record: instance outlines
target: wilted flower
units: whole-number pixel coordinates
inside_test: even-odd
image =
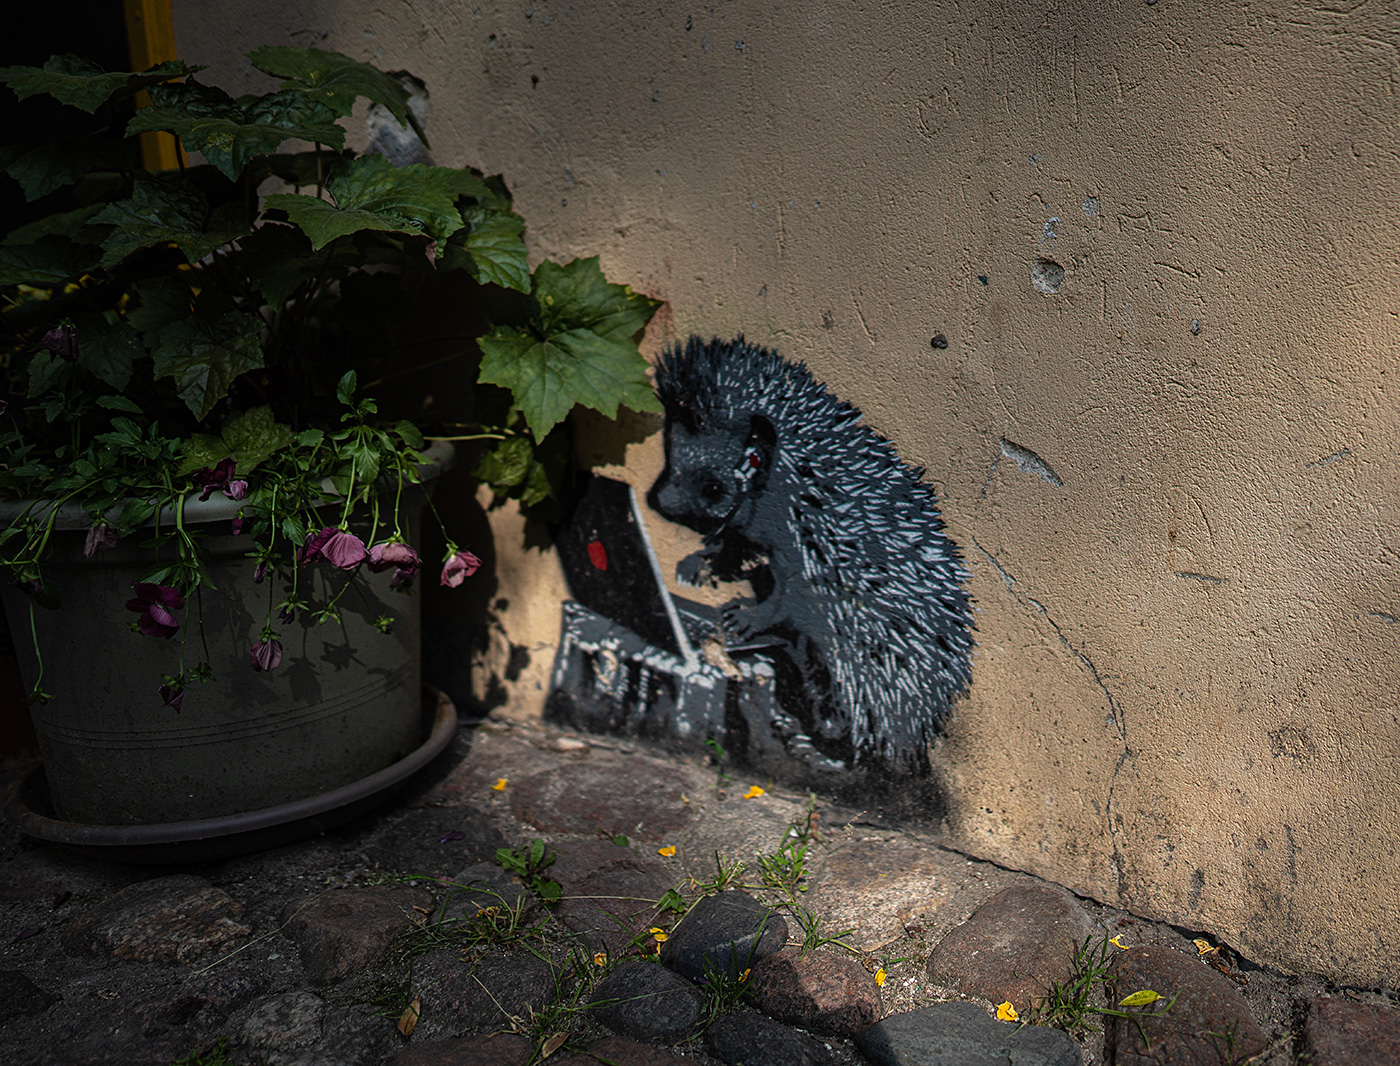
[[[302,565],[322,559],[343,570],[352,570],[369,556],[362,540],[353,534],[335,527],[326,527],[309,537],[302,551]]]
[[[159,693],[165,705],[179,711],[185,694],[183,686],[164,683],[159,687]]]
[[[106,550],[116,546],[118,542],[118,538],[113,528],[105,523],[94,524],[89,530],[84,545],[84,557],[90,559],[99,551]]]
[[[77,356],[77,347],[76,330],[70,325],[58,325],[47,331],[40,340],[40,346],[69,362],[76,362]]]
[[[206,501],[215,489],[221,489],[227,497],[236,501],[246,498],[248,489],[247,480],[233,480],[236,462],[231,456],[220,461],[215,467],[198,470],[190,475],[195,486],[203,489],[199,499]]]
[[[265,580],[269,567],[267,559],[262,559],[257,564],[255,568],[253,577],[254,583],[261,583]]]
[[[374,573],[382,572],[393,567],[397,569],[391,584],[395,586],[411,581],[417,576],[421,561],[415,550],[407,544],[396,541],[374,544],[368,550],[368,566]]]
[[[279,620],[284,624],[291,624],[295,619],[295,609],[292,603],[288,602],[284,602],[279,609]]]
[[[481,565],[481,560],[469,551],[463,550],[456,550],[447,559],[442,568],[440,579],[440,584],[445,587],[454,588],[460,586],[465,578],[473,575]]]
[[[260,671],[271,671],[279,665],[282,657],[282,647],[279,641],[265,631],[263,640],[253,646],[250,650],[250,657],[253,668]]]
[[[125,604],[128,610],[140,613],[138,628],[145,635],[170,639],[178,630],[178,621],[172,612],[182,609],[185,605],[185,598],[173,587],[137,581],[133,586],[136,596]]]
[[[241,512],[231,520],[231,531],[232,535],[237,536],[241,535],[245,526],[246,520]]]

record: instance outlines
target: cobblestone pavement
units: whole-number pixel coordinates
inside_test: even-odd
[[[382,809],[315,839],[217,862],[165,867],[119,866],[23,839],[6,823],[0,848],[0,1062],[54,1066],[214,1066],[435,1066],[617,1063],[894,1064],[1284,1064],[1400,1063],[1400,1016],[1394,991],[1329,988],[1320,978],[1272,973],[1206,938],[1079,899],[1056,886],[941,848],[925,834],[745,777],[743,771],[501,719],[461,731],[452,749]],[[18,762],[0,768],[7,781],[22,769]]]

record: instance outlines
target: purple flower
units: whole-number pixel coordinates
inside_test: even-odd
[[[291,603],[284,603],[279,610],[279,620],[284,624],[290,624],[295,621],[295,609]]]
[[[232,535],[237,536],[241,535],[247,521],[241,512],[231,520],[231,531]]]
[[[38,598],[44,591],[43,585],[36,579],[30,579],[17,582],[16,587],[24,594],[32,598]]]
[[[173,612],[185,607],[185,599],[177,590],[169,586],[139,582],[132,585],[137,596],[126,603],[126,609],[140,613],[138,628],[145,635],[169,639],[177,632],[179,623]]]
[[[206,501],[215,489],[222,490],[228,498],[237,501],[247,498],[248,484],[245,480],[233,480],[236,463],[235,459],[230,456],[220,461],[215,467],[198,470],[191,474],[191,479],[195,486],[203,489],[199,499]]]
[[[446,560],[441,571],[440,582],[441,586],[452,588],[460,586],[465,578],[473,575],[481,565],[481,560],[469,551],[463,550],[457,550]]]
[[[173,686],[169,684],[162,684],[159,689],[159,693],[165,705],[179,711],[185,694],[184,686]]]
[[[282,647],[279,641],[265,634],[264,639],[250,648],[250,658],[253,669],[261,671],[270,671],[274,669],[280,664],[282,656]]]
[[[382,572],[392,567],[397,569],[391,584],[392,588],[411,581],[417,576],[421,563],[419,556],[411,546],[401,542],[392,541],[373,545],[368,550],[368,566],[374,573]]]
[[[267,560],[265,559],[259,561],[255,568],[253,579],[255,583],[262,583],[268,573],[269,565]]]
[[[303,565],[323,558],[341,570],[352,570],[369,557],[362,540],[353,534],[335,527],[326,527],[309,537],[303,549],[301,560]]]
[[[107,550],[116,546],[118,542],[118,537],[112,527],[104,523],[94,524],[89,530],[84,545],[84,555],[86,559],[90,559],[100,551]]]
[[[60,325],[48,330],[40,340],[40,346],[69,362],[77,362],[77,346],[76,331],[72,326]]]

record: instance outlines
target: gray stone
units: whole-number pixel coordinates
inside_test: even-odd
[[[413,1034],[414,1041],[426,1041],[445,1036],[453,1036],[478,1027],[489,1031],[508,1026],[515,1020],[527,1018],[531,1011],[539,1011],[557,997],[557,977],[548,962],[532,955],[487,955],[471,963],[457,948],[444,948],[423,955],[414,962],[414,991],[420,1000],[420,1017]]]
[[[393,1066],[526,1066],[534,1056],[535,1042],[521,1035],[495,1034],[482,1038],[432,1041],[414,1045],[403,1051],[392,1060]]]
[[[684,790],[673,769],[634,757],[620,765],[603,766],[584,760],[531,775],[510,788],[510,804],[520,820],[545,832],[591,834],[600,829],[609,836],[620,834],[655,843],[684,827],[691,817],[690,807],[679,798]]]
[[[828,1066],[833,1060],[829,1049],[811,1037],[770,1018],[756,1014],[733,1014],[720,1017],[704,1032],[705,1051],[731,1066]]]
[[[174,875],[132,884],[98,905],[70,926],[64,938],[64,949],[72,954],[97,954],[125,960],[154,963],[189,963],[205,955],[236,944],[249,934],[250,927],[240,921],[244,907],[201,878],[188,875]]]
[[[629,960],[622,963],[595,986],[590,1008],[599,1022],[622,1035],[653,1043],[675,1043],[688,1036],[701,1019],[703,1005],[700,995],[688,981],[657,964],[640,960]]]
[[[742,891],[730,890],[701,899],[664,943],[659,957],[664,965],[692,981],[703,981],[711,971],[736,977],[786,946],[788,933],[785,919]]]
[[[1072,973],[1074,950],[1092,934],[1092,924],[1082,908],[1065,890],[1043,886],[1007,888],[979,907],[964,924],[951,930],[936,947],[926,966],[931,981],[968,994],[984,997],[994,1003],[1009,1001],[1021,1012],[1043,999],[1053,984],[1068,981]]]
[[[19,970],[0,970],[0,1026],[20,1017],[40,1014],[53,1004],[61,1001],[61,997],[40,987]]]
[[[387,823],[364,849],[365,857],[382,869],[398,873],[435,877],[445,877],[471,863],[488,862],[494,858],[496,850],[506,846],[506,841],[487,814],[472,805],[412,808]]]
[[[554,847],[555,860],[544,873],[561,884],[563,895],[554,912],[567,927],[586,936],[591,947],[617,953],[629,947],[635,937],[643,935],[656,919],[655,903],[672,885],[672,879],[664,864],[629,847],[619,847],[608,839],[563,842]]]
[[[320,1041],[325,1003],[318,997],[302,990],[270,996],[257,1005],[242,1026],[238,1036],[239,1044],[255,1057],[266,1061],[269,1066],[284,1066],[296,1057],[298,1052],[308,1049]]]
[[[283,913],[284,933],[297,944],[308,979],[315,985],[330,984],[358,972],[378,960],[401,929],[416,917],[414,907],[429,908],[434,900],[422,889],[371,886],[336,890],[309,897],[287,907]]]
[[[1389,1066],[1400,1061],[1400,1010],[1374,1003],[1362,1003],[1336,997],[1318,997],[1310,1002],[1304,1033],[1310,1066]]]
[[[164,993],[140,1005],[135,1011],[142,1020],[142,1034],[147,1037],[158,1037],[197,1021],[202,1026],[216,1025],[238,1007],[249,1001],[269,983],[264,976],[248,971],[232,971],[220,968],[190,976],[174,994]]]
[[[522,906],[522,916],[536,911],[536,900],[531,892],[500,867],[492,863],[483,862],[470,865],[449,878],[443,879],[439,890],[441,900],[433,921],[469,919],[476,917],[485,908],[511,909]]]
[[[967,1002],[948,1002],[891,1016],[854,1035],[855,1046],[877,1066],[1082,1066],[1082,1055],[1078,1044],[1062,1030],[995,1021],[979,1008]]]
[[[746,999],[758,1009],[782,1021],[805,1028],[836,1035],[849,1036],[879,1020],[882,1013],[880,990],[872,975],[850,954],[825,948],[803,954],[797,947],[790,947],[755,964],[746,983]]]
[[[694,1063],[694,1059],[664,1049],[634,1041],[621,1036],[610,1036],[588,1044],[586,1055],[571,1055],[559,1062],[557,1066],[597,1066],[601,1062],[613,1063],[617,1066],[683,1066]]]
[[[1242,994],[1229,979],[1193,956],[1166,946],[1140,945],[1119,953],[1113,964],[1113,975],[1110,985],[1114,1002],[1143,989],[1155,991],[1163,998],[1149,1007],[1138,1010],[1132,1022],[1113,1019],[1108,1036],[1115,1049],[1115,1066],[1151,1066],[1164,1063],[1173,1066],[1215,1066],[1245,1058],[1262,1050],[1266,1041]]]

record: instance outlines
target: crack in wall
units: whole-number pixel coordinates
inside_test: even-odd
[[[1120,845],[1118,831],[1114,818],[1114,795],[1119,776],[1125,765],[1132,760],[1133,754],[1127,742],[1126,720],[1121,707],[1090,658],[1073,644],[1042,602],[1028,595],[1023,595],[1012,587],[1018,583],[1016,579],[973,536],[971,543],[991,564],[1018,602],[1034,608],[1052,628],[1063,645],[1081,664],[1105,698],[1109,711],[1107,722],[1115,727],[1122,744],[1122,751],[1117,760],[1109,780],[1104,811],[1112,850],[1111,859],[1115,880],[1115,892],[1121,904],[1124,900],[1124,885],[1126,862]]]

